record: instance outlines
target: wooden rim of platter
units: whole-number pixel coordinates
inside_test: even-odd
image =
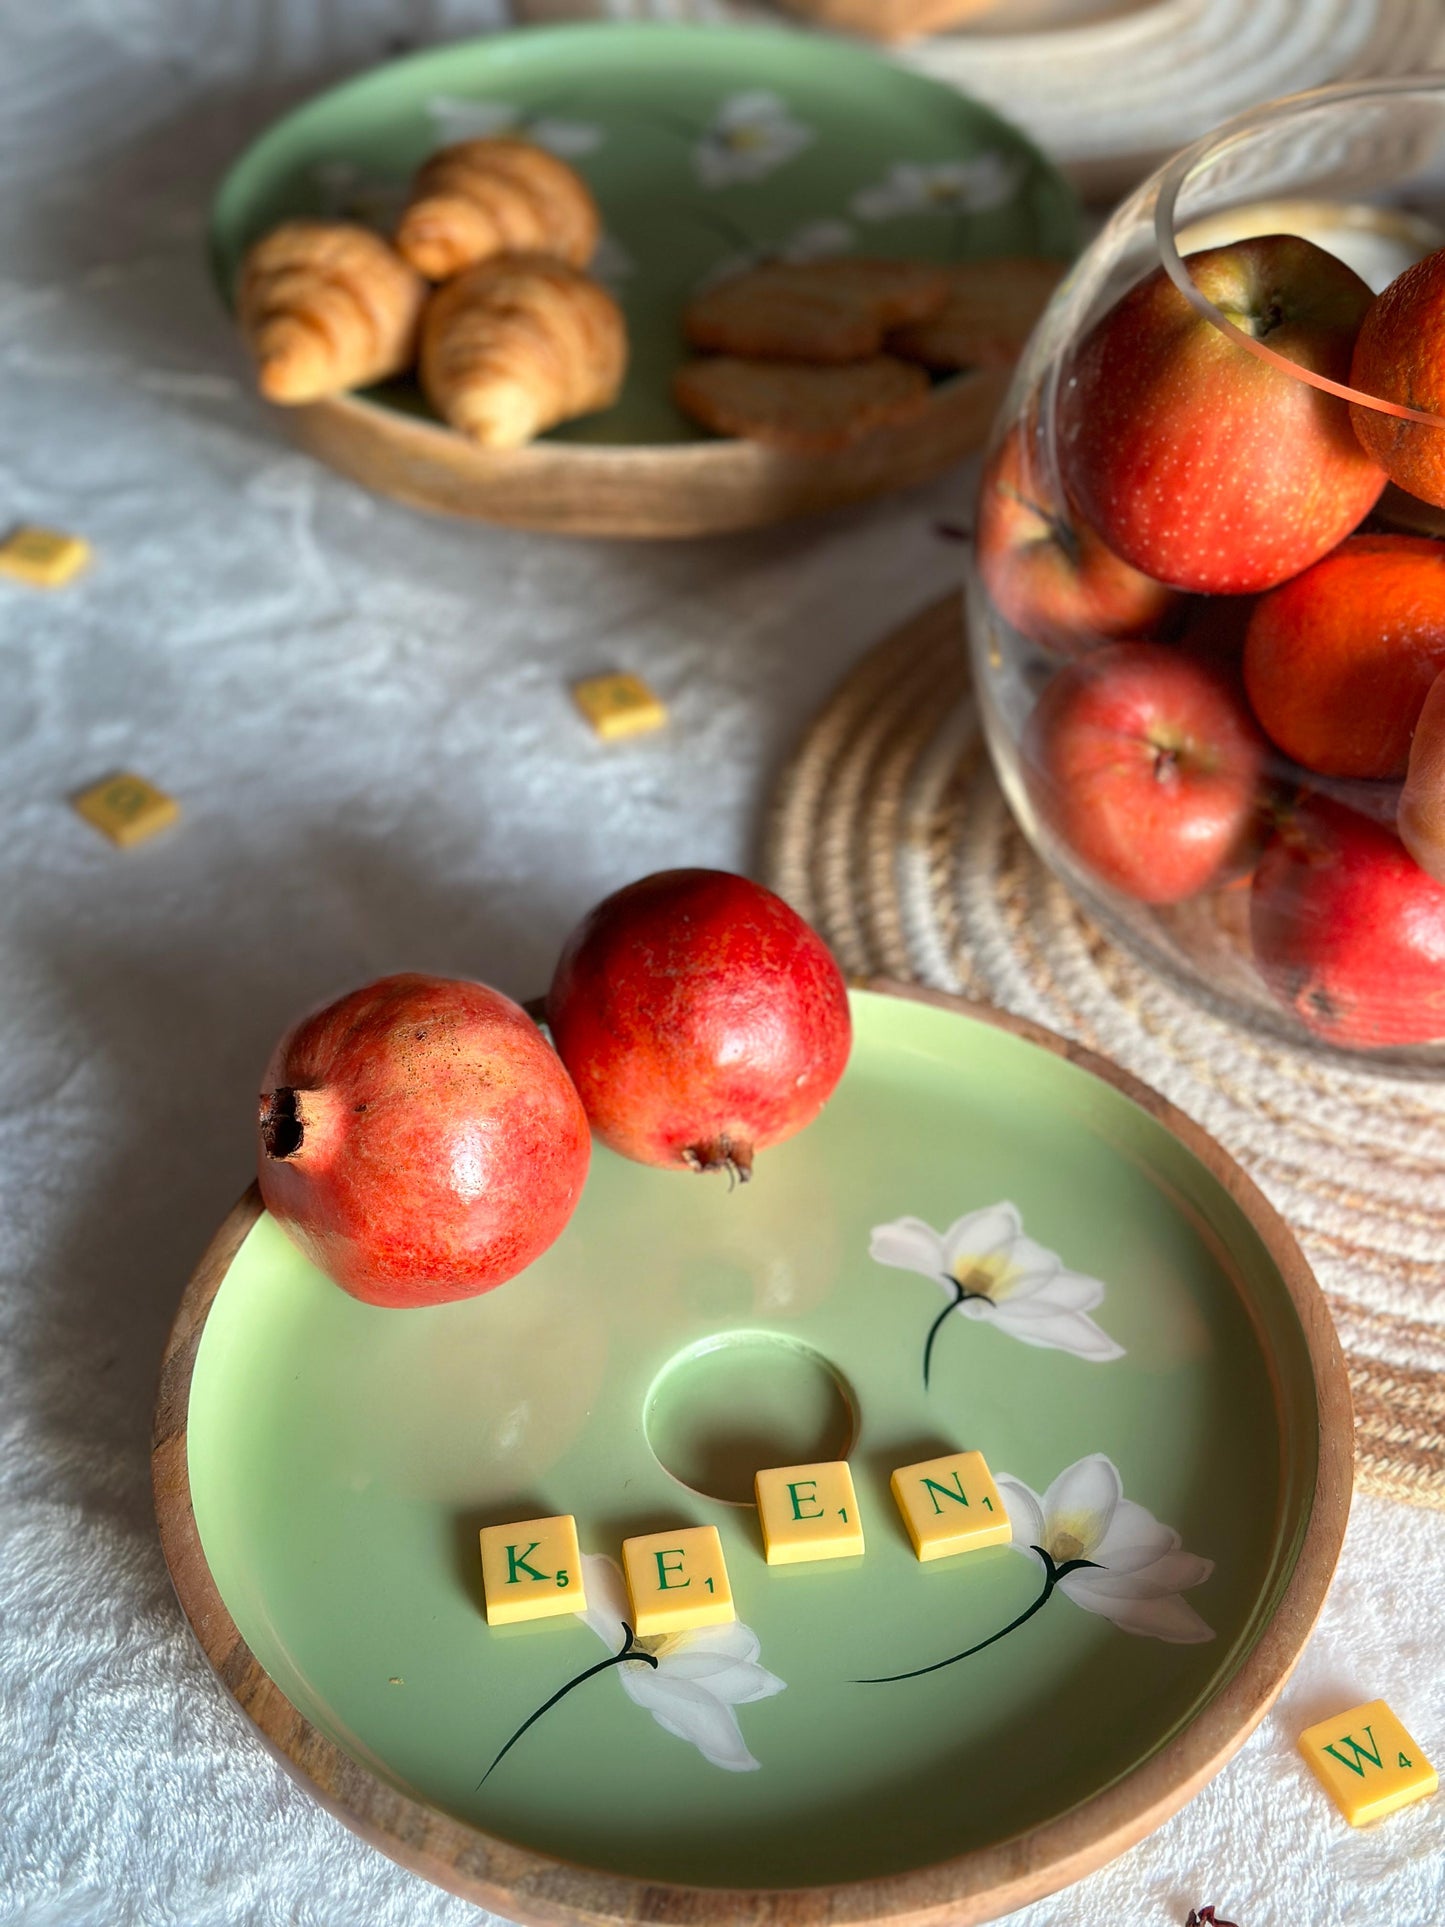
[[[484,449],[443,425],[355,395],[345,395],[284,411],[301,443],[319,459],[365,487],[415,507],[539,532],[618,538],[680,538],[747,530],[857,503],[931,480],[982,445],[1003,398],[1011,371],[979,369],[950,378],[933,388],[925,411],[906,422],[877,428],[834,454],[803,456],[733,437],[657,445],[613,445],[541,440],[518,450]]]
[[[1319,1453],[1309,1516],[1294,1567],[1272,1613],[1234,1674],[1188,1723],[1133,1772],[1078,1806],[1019,1837],[901,1875],[802,1889],[703,1889],[590,1870],[507,1842],[406,1796],[325,1738],[282,1693],[249,1650],[219,1594],[200,1543],[192,1506],[187,1459],[188,1408],[194,1365],[211,1304],[263,1206],[254,1183],[227,1215],[186,1286],[164,1353],[154,1420],[152,1474],[161,1544],[180,1603],[213,1669],[284,1767],[333,1814],[388,1856],[431,1882],[507,1918],[544,1927],[563,1922],[608,1927],[643,1921],[665,1927],[790,1927],[790,1923],[891,1923],[898,1927],[972,1927],[1059,1890],[1110,1860],[1160,1825],[1213,1777],[1263,1718],[1291,1672],[1320,1613],[1341,1547],[1349,1509],[1354,1452],[1350,1394],[1343,1358],[1323,1296],[1289,1228],[1232,1158],[1207,1132],[1146,1085],[1107,1059],[1021,1017],[944,993],[874,978],[860,987],[957,1011],[1030,1042],[1094,1075],[1148,1112],[1204,1165],[1246,1216],[1280,1274],[1303,1330],[1317,1402]]]

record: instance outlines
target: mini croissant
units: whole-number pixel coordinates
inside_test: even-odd
[[[396,246],[405,259],[432,281],[444,281],[474,263],[504,252],[536,251],[556,256],[578,268],[588,264],[600,234],[599,212],[586,185],[567,164],[536,145],[510,138],[483,138],[456,143],[431,154],[414,179],[410,201],[397,227]]]
[[[429,304],[423,325],[420,371],[423,388],[438,413],[464,435],[488,448],[516,448],[557,423],[604,408],[616,399],[627,365],[627,339],[621,310],[605,289],[566,263],[542,254],[505,255],[479,264],[441,287]]]
[[[237,314],[242,333],[256,361],[261,392],[273,402],[296,405],[379,381],[412,365],[426,284],[386,241],[369,230],[350,223],[296,219],[279,226],[251,247],[243,262],[237,293]]]

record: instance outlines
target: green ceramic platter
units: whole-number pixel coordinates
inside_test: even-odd
[[[1321,1432],[1324,1404],[1346,1398],[1326,1314],[1287,1233],[1210,1139],[1006,1024],[899,997],[858,993],[854,1055],[838,1094],[807,1133],[765,1154],[747,1187],[633,1166],[599,1147],[578,1214],[545,1258],[493,1295],[429,1311],[362,1307],[313,1270],[268,1217],[254,1223],[209,1304],[184,1413],[194,1525],[214,1589],[262,1669],[316,1732],[390,1788],[497,1838],[588,1869],[703,1888],[808,1887],[903,1874],[1030,1835],[1138,1776],[1234,1694],[1206,1763],[1216,1767],[1277,1690],[1319,1605],[1344,1525],[1349,1423]],[[593,1616],[489,1630],[480,1612],[479,1526],[572,1512],[585,1554],[614,1558],[626,1534],[710,1522],[721,1532],[741,1624],[585,1679],[534,1722],[482,1783],[499,1750],[547,1700],[623,1644],[607,1565],[588,1564]],[[985,1453],[1021,1533],[1060,1563],[1094,1555],[1013,1630],[953,1665],[895,1680],[989,1640],[1039,1600],[1046,1571],[1036,1555],[1001,1546],[922,1566],[888,1496],[891,1469],[962,1447]],[[849,1456],[868,1545],[861,1561],[769,1569],[747,1494],[755,1467]],[[983,1293],[955,1305],[947,1272]]]
[[[466,42],[405,58],[327,92],[274,125],[231,168],[213,205],[212,250],[218,282],[228,296],[244,248],[278,220],[320,212],[389,225],[418,162],[439,144],[473,136],[512,131],[551,147],[585,175],[601,207],[606,233],[594,270],[615,289],[626,311],[632,358],[625,391],[615,408],[556,431],[556,438],[614,445],[655,445],[698,438],[668,399],[670,373],[681,357],[679,317],[685,301],[708,277],[762,255],[854,252],[947,259],[1022,253],[1072,257],[1078,242],[1076,203],[1060,176],[1019,133],[977,102],[846,43],[788,31],[607,24],[530,30]],[[372,391],[383,405],[414,411],[424,406],[410,383]]]

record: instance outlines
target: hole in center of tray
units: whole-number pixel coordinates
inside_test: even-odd
[[[711,1499],[742,1505],[753,1503],[753,1478],[758,1469],[847,1458],[857,1432],[857,1405],[842,1375],[820,1354],[790,1338],[774,1333],[745,1331],[711,1337],[678,1354],[662,1369],[648,1396],[644,1420],[647,1442],[662,1467],[683,1485]]]

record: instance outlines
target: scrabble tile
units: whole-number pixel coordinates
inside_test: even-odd
[[[63,586],[85,567],[91,556],[90,545],[82,538],[43,528],[22,526],[13,530],[0,544],[0,571],[33,587],[52,588]]]
[[[928,1561],[991,1545],[1008,1543],[1012,1535],[1007,1513],[981,1453],[974,1451],[957,1453],[894,1470],[889,1484],[920,1561]]]
[[[180,813],[176,801],[134,773],[120,772],[98,783],[73,798],[72,805],[85,820],[116,844],[127,847],[141,843],[176,821]]]
[[[1438,1774],[1384,1700],[1378,1700],[1357,1707],[1306,1729],[1297,1740],[1301,1753],[1351,1825],[1360,1827],[1437,1790]]]
[[[667,721],[667,709],[640,678],[626,673],[614,673],[586,679],[573,685],[572,696],[597,735],[607,741],[656,730]]]
[[[755,1492],[767,1564],[779,1565],[857,1556],[864,1552],[864,1540],[850,1467],[844,1460],[761,1470],[755,1476]]]
[[[480,1541],[486,1620],[491,1626],[585,1611],[586,1602],[575,1520],[570,1514],[481,1528]]]
[[[622,1559],[633,1615],[634,1631],[642,1637],[732,1621],[736,1616],[720,1538],[715,1527],[708,1525],[628,1538],[622,1543]]]

